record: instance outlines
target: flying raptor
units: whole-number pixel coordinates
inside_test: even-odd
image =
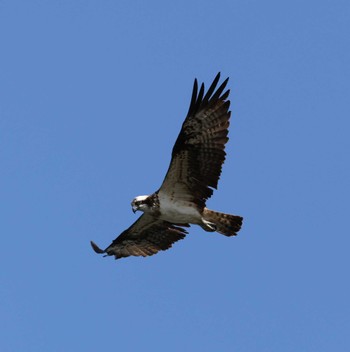
[[[151,256],[162,250],[166,250],[171,247],[173,243],[184,238],[188,232],[183,228],[195,224],[200,226],[206,231],[217,232],[226,236],[235,236],[241,227],[243,218],[239,216],[222,213],[210,210],[206,206],[206,201],[217,187],[225,157],[225,145],[228,140],[228,129],[231,112],[230,111],[229,90],[225,90],[228,78],[217,88],[220,77],[219,72],[206,93],[203,82],[198,92],[198,82],[195,78],[189,111],[173,148],[171,160],[167,173],[161,186],[154,194],[135,197],[131,204],[133,212],[140,211],[144,212],[136,222],[123,232],[104,250],[100,249],[92,240],[91,245],[96,253],[102,253],[108,256],[113,256],[117,259],[130,256]]]

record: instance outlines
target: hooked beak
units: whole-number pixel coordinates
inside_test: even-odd
[[[132,206],[132,209],[133,213],[137,213],[135,212],[139,209],[135,206]]]

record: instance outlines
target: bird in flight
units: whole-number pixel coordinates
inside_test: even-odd
[[[135,197],[131,204],[133,212],[140,211],[144,213],[128,228],[124,231],[104,250],[100,249],[92,240],[91,245],[95,252],[107,256],[113,256],[117,259],[130,256],[151,256],[162,250],[167,250],[176,242],[184,238],[188,232],[184,229],[193,224],[201,226],[207,232],[217,232],[226,236],[235,236],[241,227],[243,218],[240,216],[228,214],[210,210],[206,207],[206,201],[217,187],[225,157],[225,145],[228,140],[228,129],[231,112],[230,111],[229,90],[225,90],[228,78],[217,88],[220,77],[219,72],[206,93],[203,82],[198,92],[198,81],[195,78],[189,110],[173,148],[169,168],[161,186],[157,191],[150,195],[144,195]]]

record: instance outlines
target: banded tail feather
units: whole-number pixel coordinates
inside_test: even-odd
[[[202,216],[204,220],[214,225],[215,231],[226,236],[236,236],[242,225],[243,218],[240,216],[234,215],[218,212],[204,208]]]

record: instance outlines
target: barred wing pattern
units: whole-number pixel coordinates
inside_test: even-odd
[[[154,255],[159,251],[168,249],[177,241],[185,238],[187,231],[180,227],[159,219],[149,214],[143,214],[136,222],[121,234],[104,250],[100,249],[95,243],[91,241],[91,244],[96,253],[104,253],[109,256],[115,256],[115,259],[131,256],[142,256],[144,257]],[[180,226],[190,226],[185,223]]]
[[[217,187],[225,157],[225,145],[228,140],[228,133],[229,121],[231,112],[229,111],[230,103],[227,99],[229,95],[229,90],[224,91],[228,81],[228,77],[215,92],[220,76],[220,72],[216,77],[205,95],[205,90],[203,82],[198,93],[198,82],[195,79],[192,96],[188,113],[172,151],[172,157],[168,171],[161,187],[158,192],[160,196],[164,196],[173,199],[182,200],[196,203],[199,209],[204,209],[206,201]]]

